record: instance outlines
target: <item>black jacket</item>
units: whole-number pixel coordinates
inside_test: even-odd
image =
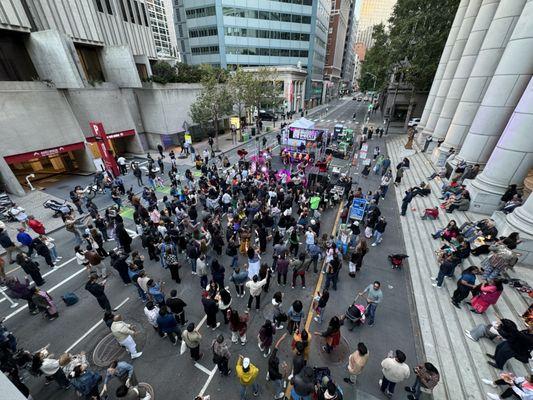
[[[280,373],[279,368],[279,359],[277,356],[278,349],[274,348],[268,362],[268,367],[269,379],[272,381],[279,380],[283,378],[283,375]]]
[[[90,293],[97,298],[100,297],[105,297],[104,288],[104,286],[96,282],[92,282],[90,281],[86,283],[85,288]]]

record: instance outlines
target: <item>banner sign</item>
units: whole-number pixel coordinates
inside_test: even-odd
[[[114,177],[120,175],[118,166],[114,157],[109,148],[108,138],[106,134],[102,122],[94,122],[90,121],[89,124],[94,136],[97,145],[99,149],[102,160],[105,166],[105,169],[113,173]]]

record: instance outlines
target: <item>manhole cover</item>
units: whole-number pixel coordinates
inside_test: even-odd
[[[120,345],[114,337],[112,333],[110,333],[101,340],[94,349],[93,356],[93,360],[95,364],[101,367],[107,367],[113,360],[125,357],[128,355],[126,349]],[[142,324],[132,319],[126,319],[126,322],[133,324],[137,330],[137,334],[133,338],[136,344],[137,351],[142,351],[143,348],[146,342],[146,332]]]
[[[153,400],[155,399],[155,396],[154,391],[151,385],[147,383],[143,382],[139,382],[141,383],[138,383],[138,387],[144,388],[150,395],[151,396],[150,399]]]
[[[333,349],[331,353],[327,353],[321,349],[325,344],[325,340],[319,337],[315,337],[315,346],[319,346],[319,353],[322,360],[328,365],[337,365],[342,363],[346,363],[347,358],[349,357],[350,351],[349,345],[345,337],[341,335],[341,340],[339,345]]]
[[[101,367],[105,367],[109,366],[112,361],[116,359],[122,358],[126,355],[126,351],[117,341],[114,337],[112,333],[110,333],[101,340],[97,345],[94,350],[93,355],[93,361],[96,365]]]

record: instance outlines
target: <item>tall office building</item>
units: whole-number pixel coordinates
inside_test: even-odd
[[[300,65],[306,68],[308,73],[306,85],[306,107],[311,107],[321,102],[323,91],[323,73],[326,51],[331,0],[271,0],[258,2],[257,0],[204,0],[200,3],[196,0],[175,0],[175,28],[178,41],[178,47],[184,62],[192,64],[214,64],[228,69],[238,65],[245,66],[275,66]]]
[[[341,77],[342,66],[346,40],[346,35],[348,28],[352,0],[331,0],[331,10],[329,24],[329,29],[326,52],[326,60],[324,70],[324,79],[326,83],[328,98],[337,97],[339,92],[339,85]]]
[[[172,0],[146,0],[146,5],[149,15],[151,28],[153,33],[158,57],[178,57],[177,42],[175,31]]]
[[[359,47],[363,49],[362,58],[364,60],[364,54],[373,44],[373,40],[372,35],[374,26],[384,22],[386,26],[397,0],[362,0],[360,6],[359,17],[359,21],[356,42],[363,45]]]
[[[350,6],[348,21],[348,25],[346,33],[346,37],[344,46],[342,66],[341,72],[342,90],[349,90],[352,88],[356,61],[356,39],[358,24],[358,15],[356,15],[356,6],[357,0],[352,0]]]

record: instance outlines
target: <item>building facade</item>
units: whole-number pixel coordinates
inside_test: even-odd
[[[349,21],[352,0],[332,0],[327,43],[326,50],[326,59],[324,69],[324,81],[326,82],[327,92],[326,96],[328,101],[339,96],[342,67]]]
[[[2,103],[0,126],[2,141],[0,148],[0,179],[9,192],[23,196],[26,175],[35,174],[34,180],[58,179],[63,172],[72,173],[97,170],[102,167],[107,154],[140,154],[146,148],[168,143],[180,132],[190,104],[200,91],[200,85],[169,85],[162,87],[145,81],[151,76],[151,64],[157,60],[157,53],[145,0],[93,0],[65,1],[13,0],[2,4],[0,19],[0,96]],[[102,131],[93,129],[96,123],[106,131],[108,149],[102,149],[96,136]]]
[[[373,34],[373,27],[381,23],[387,25],[387,22],[391,15],[397,0],[360,0],[359,11],[359,18],[356,42],[365,45],[362,47],[365,51],[373,45],[372,32]],[[364,53],[360,55],[360,59],[364,61]]]
[[[356,39],[358,24],[358,16],[356,16],[356,0],[350,2],[350,9],[348,19],[348,25],[346,33],[345,45],[344,45],[341,75],[341,90],[345,91],[349,91],[353,89],[354,76],[356,60]]]
[[[175,32],[174,17],[174,10],[172,0],[145,0],[148,11],[148,15],[150,19],[150,23],[154,38],[157,54],[159,58],[164,58],[179,57],[179,53],[177,49],[177,41]]]
[[[201,0],[175,0],[175,29],[180,53],[184,62],[191,64],[210,64],[228,68],[239,65],[244,67],[300,65],[308,70],[306,90],[306,108],[321,103],[323,91],[323,75],[330,8],[330,0],[267,0],[259,2],[255,0]]]
[[[533,170],[533,143],[530,130],[533,122],[533,15],[533,0],[510,0],[492,1],[462,0],[459,7],[436,73],[427,103],[419,126],[421,142],[428,136],[433,136],[433,143],[443,143],[433,150],[433,162],[442,166],[453,148],[457,155],[451,166],[462,160],[470,164],[478,164],[484,169],[475,179],[466,181],[472,199],[470,211],[490,214],[498,209],[502,195],[510,184],[514,184],[526,194],[532,190],[525,187]],[[532,238],[533,226],[533,198],[531,194],[522,206],[506,216],[496,213],[492,215],[499,223],[500,234],[516,231],[523,237]]]

